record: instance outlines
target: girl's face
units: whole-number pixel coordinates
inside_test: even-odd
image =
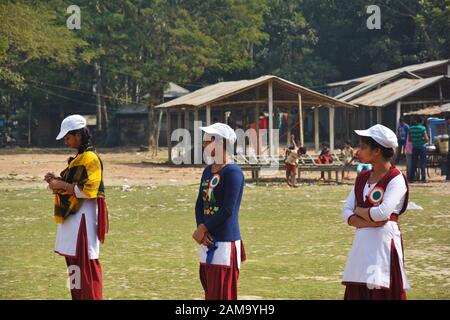
[[[222,163],[223,161],[223,155],[225,152],[224,148],[223,139],[218,139],[216,140],[214,136],[205,133],[203,145],[205,155],[210,157],[214,159],[216,163]],[[221,151],[223,152],[216,152],[217,150]],[[218,159],[215,159],[217,154]]]
[[[214,144],[215,140],[215,137],[207,133],[205,133],[204,136],[203,147],[207,156],[214,157],[215,155],[215,148]]]
[[[64,143],[67,147],[77,149],[80,147],[81,143],[81,135],[80,133],[72,134],[68,133],[70,134],[66,134],[64,138]]]
[[[360,147],[358,151],[358,154],[360,162],[364,163],[368,163],[372,164],[377,161],[381,156],[382,158],[381,150],[377,148],[373,149],[368,145],[360,141]]]

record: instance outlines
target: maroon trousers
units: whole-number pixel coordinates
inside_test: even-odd
[[[405,300],[407,299],[405,290],[403,288],[403,283],[398,254],[392,239],[391,246],[391,275],[390,288],[373,289],[369,289],[366,284],[358,284],[346,283],[346,288],[344,298],[344,300]]]
[[[66,257],[66,263],[68,267],[73,266],[77,266],[70,270],[76,270],[72,277],[80,277],[80,278],[71,282],[71,295],[73,300],[102,300],[102,271],[100,263],[98,259],[89,260],[88,247],[88,243],[85,218],[83,214],[81,220],[77,243],[76,257]]]
[[[231,244],[231,254],[230,267],[226,267],[213,265],[200,264],[199,270],[201,283],[205,293],[205,300],[237,300],[239,272],[236,248],[234,241]],[[245,252],[242,240],[241,243],[241,262],[245,261]]]

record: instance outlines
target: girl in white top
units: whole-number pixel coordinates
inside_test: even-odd
[[[390,161],[394,154],[394,150],[397,146],[397,139],[395,133],[382,125],[377,125],[367,130],[355,130],[361,137],[360,157],[363,163],[371,163],[374,169],[361,172],[358,176],[354,187],[347,198],[342,215],[343,220],[352,226],[357,228],[351,251],[346,264],[342,281],[346,288],[344,299],[397,300],[406,299],[405,290],[409,290],[409,285],[404,268],[403,244],[397,218],[406,210],[408,202],[408,185],[405,177]]]

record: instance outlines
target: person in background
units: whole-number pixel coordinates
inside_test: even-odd
[[[426,145],[429,141],[425,126],[423,125],[423,121],[421,117],[415,117],[409,130],[409,134],[411,142],[413,147],[412,154],[412,163],[411,167],[410,176],[408,177],[410,182],[414,182],[415,178],[416,171],[420,160],[421,175],[421,181],[426,183]]]
[[[298,160],[302,155],[306,154],[306,149],[299,144],[295,144],[295,137],[296,136],[292,135],[292,145],[286,150],[285,159],[286,177],[286,181],[289,187],[297,188],[296,182],[296,178],[298,169]]]
[[[409,127],[407,123],[405,122],[404,118],[401,118],[400,121],[399,126],[397,130],[398,146],[398,150],[395,163],[398,164],[402,155],[405,154],[405,148],[409,131]]]
[[[323,143],[322,145],[322,149],[317,161],[317,164],[323,165],[324,164],[331,164],[333,160],[332,157],[330,148],[328,143]],[[325,180],[325,172],[323,171],[321,171],[321,180]]]
[[[406,165],[407,177],[411,176],[410,175],[410,172],[412,168],[412,151],[413,149],[411,140],[409,134],[408,134],[406,143],[405,148]]]
[[[332,157],[330,148],[328,143],[323,143],[322,145],[322,149],[317,161],[318,164],[331,164],[333,160]]]
[[[349,166],[353,163],[354,159],[354,149],[352,148],[351,141],[347,141],[344,146],[343,153],[345,166]],[[342,180],[347,179],[349,179],[349,171],[342,171]]]
[[[446,181],[450,181],[450,139],[449,140],[449,148],[447,156],[447,172]],[[447,134],[449,137],[450,138],[450,115],[448,115],[446,116],[447,124]]]

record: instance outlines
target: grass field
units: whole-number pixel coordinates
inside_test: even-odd
[[[344,288],[340,282],[347,254],[350,248],[354,230],[339,219],[343,201],[350,190],[350,186],[302,186],[296,190],[279,185],[246,187],[240,214],[241,231],[249,260],[242,265],[239,295],[241,299],[342,299]],[[101,250],[101,259],[104,275],[104,298],[109,299],[202,299],[203,295],[198,276],[197,247],[191,236],[195,226],[193,208],[198,186],[165,186],[136,188],[130,192],[123,192],[118,188],[107,188],[108,204],[110,215],[110,232]],[[53,252],[56,227],[52,217],[52,198],[49,191],[39,189],[0,192],[0,299],[69,299],[64,259]],[[414,187],[410,199],[423,207],[424,211],[410,210],[401,218],[400,225],[404,236],[406,268],[413,289],[409,293],[409,299],[450,299],[450,201],[448,195],[441,196],[438,188]]]

